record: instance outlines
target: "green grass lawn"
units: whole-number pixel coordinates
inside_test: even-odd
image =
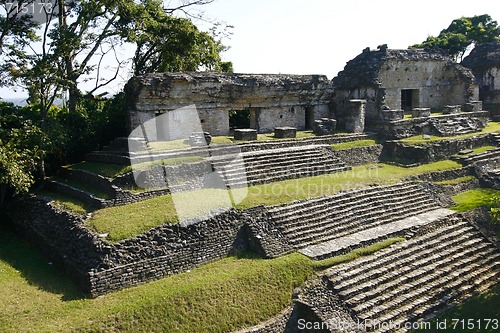
[[[286,203],[296,200],[332,195],[342,190],[363,187],[372,184],[393,184],[410,175],[436,171],[460,168],[461,164],[447,160],[410,168],[406,168],[385,164],[369,164],[355,167],[351,170],[332,174],[306,178],[295,179],[272,183],[253,186],[242,191],[238,190],[231,193],[234,198],[243,198],[236,207],[240,209],[245,209],[263,205],[267,206]],[[155,198],[128,205],[111,207],[96,211],[93,216],[88,222],[92,229],[101,234],[109,233],[108,240],[117,241],[135,236],[156,226],[164,224],[177,222],[176,210],[171,195]],[[220,199],[228,196],[226,190],[202,190],[200,191],[184,192],[179,196],[186,196],[185,200],[177,200],[177,209],[191,212],[193,217],[197,216],[198,212],[212,208],[216,209],[228,203]],[[184,202],[188,205],[185,207],[178,206]]]
[[[460,177],[455,179],[447,180],[436,182],[436,184],[445,185],[455,185],[459,184],[466,183],[475,179],[477,178],[474,176],[463,176],[465,177]]]
[[[462,157],[474,155],[479,154],[481,154],[487,151],[497,148],[498,147],[488,145],[488,146],[479,147],[472,150],[472,152],[465,154],[455,154],[458,156]]]
[[[56,193],[44,190],[39,191],[35,193],[42,196],[43,196],[52,201],[54,205],[59,206],[63,209],[77,215],[84,215],[94,210],[94,208],[79,200],[69,197]]]
[[[68,166],[66,166],[72,169],[81,170],[87,171],[93,173],[109,178],[115,178],[116,176],[124,174],[132,171],[131,166],[104,163],[96,162],[84,161]]]
[[[371,139],[368,139],[364,140],[359,140],[341,143],[336,144],[332,144],[331,147],[337,150],[349,149],[352,148],[361,147],[372,146],[377,144],[376,140]]]
[[[479,132],[465,134],[448,137],[430,136],[430,139],[422,139],[422,135],[418,135],[406,138],[399,140],[401,142],[411,145],[423,144],[431,142],[454,139],[458,139],[469,138],[477,135],[498,132],[500,132],[500,122],[489,122],[487,126],[483,130]]]
[[[450,208],[458,212],[462,212],[474,209],[480,207],[484,207],[491,208],[495,203],[491,200],[495,197],[500,197],[500,191],[488,188],[480,188],[464,192],[454,196],[453,199],[457,205]]]
[[[395,238],[343,256],[315,262],[300,254],[296,253],[270,260],[247,257],[231,257],[193,269],[189,272],[179,274],[139,286],[111,293],[95,299],[85,299],[70,280],[29,245],[0,224],[0,331],[8,333],[29,332],[201,332],[227,332],[254,325],[275,315],[292,302],[291,297],[294,288],[304,283],[316,270],[372,253],[400,240]]]

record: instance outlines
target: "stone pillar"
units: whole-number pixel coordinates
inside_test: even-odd
[[[348,108],[346,115],[346,122],[345,126],[347,132],[360,133],[364,132],[365,118],[366,100],[353,99],[349,101]]]

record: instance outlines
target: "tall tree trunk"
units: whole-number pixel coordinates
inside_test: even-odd
[[[7,185],[3,184],[4,185],[0,185],[0,209],[3,205],[4,201],[7,190]]]

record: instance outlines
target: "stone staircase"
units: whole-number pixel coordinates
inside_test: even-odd
[[[297,202],[272,208],[268,211],[276,226],[295,249],[303,249],[314,244],[323,243],[362,231],[379,227],[419,214],[439,209],[438,205],[418,183],[400,183],[395,185],[385,186],[374,186],[347,192],[342,192],[333,196]]]
[[[500,133],[493,133],[491,134],[492,136],[492,144],[494,144],[496,146],[500,146]]]
[[[225,180],[229,187],[237,187],[241,185],[254,185],[273,182],[290,179],[315,176],[348,170],[350,169],[338,158],[331,153],[329,146],[301,146],[295,147],[247,152],[241,154],[241,158],[232,161],[223,155],[211,160],[214,168]],[[233,155],[228,156],[234,159]]]
[[[498,283],[500,275],[500,251],[465,219],[458,214],[445,218],[446,222],[427,233],[415,237],[405,242],[396,244],[373,255],[331,268],[325,272],[324,278],[329,288],[337,294],[355,318],[367,325],[367,329],[379,332],[402,331],[401,326],[407,322],[414,322],[420,319],[427,319],[461,301]]]
[[[500,158],[500,147],[492,149],[480,154],[474,154],[474,155],[463,158],[462,158],[458,161],[464,165],[471,165],[471,164],[487,160],[496,159]]]

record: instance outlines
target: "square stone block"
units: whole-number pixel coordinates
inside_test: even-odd
[[[274,131],[274,136],[277,138],[296,138],[297,128],[293,127],[276,127]]]
[[[239,140],[248,141],[257,140],[257,131],[254,129],[235,129],[234,132],[234,138],[235,140]]]
[[[404,111],[402,110],[383,110],[382,112],[382,116],[384,120],[389,121],[395,121],[404,119]]]
[[[443,110],[443,114],[459,114],[461,111],[461,106],[459,105],[446,105]]]
[[[431,109],[429,108],[414,108],[412,111],[412,118],[429,117],[431,114]]]
[[[464,112],[469,112],[482,111],[482,101],[472,101],[468,103],[465,103],[464,108]]]

